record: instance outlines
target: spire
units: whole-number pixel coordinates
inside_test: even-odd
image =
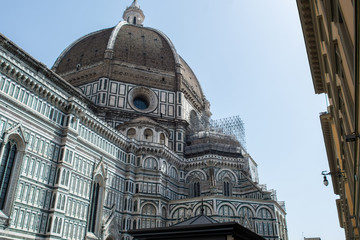
[[[133,0],[133,1],[129,8],[128,6],[124,12],[123,17],[124,20],[131,24],[138,25],[140,25],[141,26],[143,22],[145,17],[143,11],[141,10],[137,0]]]
[[[133,7],[140,8],[138,3],[137,0],[134,0],[130,7]]]

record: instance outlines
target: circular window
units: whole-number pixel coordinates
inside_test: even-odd
[[[130,90],[128,94],[128,102],[131,107],[136,111],[145,113],[149,113],[153,111],[157,108],[158,104],[158,98],[156,94],[150,89],[145,87],[135,87]]]
[[[147,100],[141,96],[137,96],[139,97],[134,98],[133,102],[135,106],[136,107],[141,110],[144,110],[148,108],[149,106],[149,104]]]

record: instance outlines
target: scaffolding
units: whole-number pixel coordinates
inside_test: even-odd
[[[241,116],[233,116],[231,117],[214,120],[211,119],[210,122],[211,130],[223,133],[228,135],[232,135],[236,137],[236,138],[240,143],[242,147],[246,150],[246,144],[245,133],[244,124],[240,117]]]

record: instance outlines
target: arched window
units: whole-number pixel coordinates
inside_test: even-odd
[[[226,179],[223,183],[223,192],[224,196],[229,196],[233,195],[231,193],[231,185],[229,181],[227,180]]]
[[[102,209],[104,194],[104,182],[103,177],[99,174],[95,176],[94,183],[92,184],[91,197],[91,203],[89,211],[88,230],[88,231],[93,233],[96,235],[99,233],[100,229],[100,220],[102,217]]]
[[[59,168],[57,171],[56,180],[56,184],[59,184],[60,176],[61,169]]]
[[[249,207],[243,206],[245,207],[241,207],[239,211],[240,223],[243,226],[249,229],[253,230],[254,228],[254,223],[253,221],[254,215],[252,211]]]
[[[201,194],[200,186],[200,182],[199,181],[195,181],[197,182],[194,182],[192,187],[193,189],[192,188],[192,193],[193,197],[199,197]]]
[[[176,209],[172,214],[172,219],[174,220],[181,221],[186,218],[186,211],[188,211],[184,208],[183,207]]]
[[[162,218],[166,219],[167,217],[166,209],[164,206],[162,209]]]
[[[64,185],[65,184],[66,172],[67,171],[63,170],[61,178],[61,184]]]
[[[59,194],[57,205],[57,209],[60,209],[61,207],[62,194]]]
[[[61,210],[64,210],[65,206],[65,197],[64,195],[62,199]]]
[[[165,142],[165,135],[162,133],[160,133],[160,144],[163,144],[164,146]]]
[[[59,235],[61,231],[62,221],[62,220],[61,217],[58,223],[58,227],[57,232]]]
[[[54,234],[55,233],[56,233],[58,223],[58,219],[56,216],[53,229]]]
[[[124,209],[126,212],[127,208],[127,199],[125,197],[124,202]]]
[[[51,208],[55,208],[56,194],[57,193],[54,193],[52,199]]]
[[[65,185],[68,186],[69,178],[69,171],[67,171],[66,176],[66,178]]]
[[[146,129],[144,132],[144,137],[146,141],[152,142],[153,140],[153,131],[150,129]]]
[[[125,230],[126,228],[126,218],[123,218],[123,224],[122,229]]]
[[[203,214],[207,216],[211,216],[212,215],[212,211],[210,207],[206,205],[202,205],[202,207],[200,204],[199,208],[198,206],[195,212],[195,216],[197,216]]]
[[[154,206],[150,204],[145,204],[147,205],[144,205],[141,212],[142,212],[143,217],[141,223],[142,221],[142,228],[152,228],[156,227],[155,221],[156,215],[156,210]]]
[[[144,164],[144,168],[149,169],[157,170],[158,168],[157,160],[154,158],[150,157],[150,158],[145,159]]]
[[[270,235],[271,237],[274,233],[273,223],[272,216],[271,212],[267,209],[265,208],[263,208],[258,211],[257,216],[259,220],[258,221],[258,231],[259,235],[260,233],[267,236]]]
[[[171,167],[170,170],[170,177],[174,178],[174,179],[178,180],[178,174],[177,170],[173,167]]]
[[[134,212],[138,211],[137,210],[138,201],[136,199],[134,202],[134,206],[133,209],[134,207]]]
[[[220,207],[218,212],[220,216],[227,216],[231,217],[235,216],[233,209],[229,206],[228,205],[224,205]]]
[[[4,209],[5,202],[9,184],[13,166],[17,151],[17,146],[15,141],[11,140],[5,145],[4,149],[3,156],[1,160],[0,169],[0,182],[2,183],[0,186],[0,210]]]
[[[50,217],[48,223],[47,233],[48,231],[49,233],[51,229],[52,217]]]
[[[135,138],[136,136],[136,130],[133,128],[132,128],[128,130],[127,133],[127,137],[130,138]]]

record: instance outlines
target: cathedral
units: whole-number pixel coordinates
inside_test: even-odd
[[[266,189],[265,185],[259,184],[256,163],[247,152],[241,139],[225,131],[211,120],[210,104],[206,99],[198,79],[188,64],[177,52],[170,39],[158,29],[143,26],[145,15],[136,0],[124,11],[122,20],[116,26],[90,33],[75,41],[63,51],[50,70],[0,33],[0,239],[80,239],[129,240],[133,237],[127,232],[136,229],[168,227],[200,214],[210,217],[218,222],[236,222],[266,239],[288,239],[287,234],[285,203],[277,200],[275,191]]]

